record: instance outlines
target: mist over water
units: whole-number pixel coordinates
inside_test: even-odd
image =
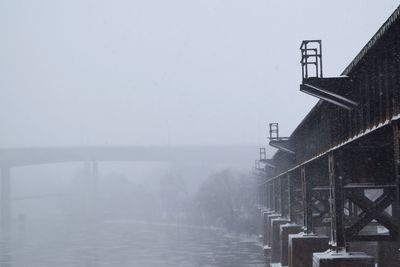
[[[260,247],[254,239],[241,239],[240,237],[227,235],[223,230],[178,225],[154,224],[124,221],[109,221],[100,224],[95,227],[92,225],[90,230],[77,230],[59,229],[50,231],[48,229],[36,232],[35,236],[27,236],[28,240],[24,245],[16,247],[13,254],[15,258],[14,266],[120,266],[154,266],[158,267],[187,266],[263,266],[263,258]],[[62,223],[56,225],[62,228]]]
[[[97,164],[97,179],[95,184],[91,183],[91,175],[87,173],[87,163],[61,163],[11,168],[12,186],[12,229],[1,255],[2,266],[99,266],[227,266],[265,266],[260,244],[256,237],[256,198],[255,193],[256,179],[250,175],[247,164],[230,166],[226,163],[204,164],[200,162],[173,163],[169,162],[101,162]]]
[[[282,136],[288,136],[315,103],[315,99],[299,94],[300,71],[298,46],[303,39],[324,39],[324,74],[337,75],[398,4],[391,0],[340,0],[322,4],[320,0],[292,1],[253,0],[150,0],[142,1],[114,0],[20,0],[16,1],[0,1],[0,174],[0,267],[95,266],[171,267],[264,267],[264,260],[257,234],[257,180],[252,173],[254,162],[259,156],[257,148],[266,146],[267,122],[280,122]],[[136,148],[150,153],[136,153],[128,159],[117,149]],[[92,155],[81,153],[91,149],[95,151],[115,151],[110,154]],[[169,149],[186,150],[183,154],[168,153]],[[273,154],[273,148],[267,148],[267,158]],[[160,157],[158,150],[168,151]]]

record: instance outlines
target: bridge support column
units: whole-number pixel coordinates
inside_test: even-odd
[[[313,259],[313,252],[323,252],[329,249],[329,238],[326,236],[321,236],[313,234],[300,233],[293,235],[289,235],[288,264],[289,267],[311,267]]]
[[[86,212],[88,219],[88,221],[93,222],[97,219],[97,197],[98,175],[98,162],[94,161],[86,161],[85,164],[85,177],[86,183],[85,181],[86,207]]]
[[[263,213],[263,251],[266,261],[267,264],[269,264],[270,260],[271,253],[271,249],[268,245],[268,237],[269,233],[268,231],[269,227],[268,226],[269,220],[269,216],[275,214],[275,213],[273,210],[269,209]]]
[[[264,247],[264,256],[269,259],[271,258],[272,248],[272,227],[271,223],[273,219],[280,218],[281,215],[276,213],[273,213],[267,216],[265,235],[266,233],[266,243],[267,243]]]
[[[280,239],[281,245],[280,243],[281,251],[281,256],[280,258],[281,266],[288,266],[288,259],[289,239],[289,235],[293,234],[297,234],[301,232],[302,232],[303,228],[302,226],[292,223],[286,223],[288,224],[281,225],[280,228]]]
[[[313,253],[313,267],[333,267],[337,266],[344,267],[375,267],[375,261],[373,257],[369,256],[362,252],[346,252],[344,249],[342,252],[338,252],[332,250],[321,253]]]
[[[0,195],[0,236],[1,240],[0,255],[0,267],[6,267],[11,266],[11,185],[10,168],[2,166],[0,172],[1,175],[0,180],[0,184],[1,188]]]
[[[264,213],[268,211],[269,210],[265,207],[259,207],[258,209],[256,221],[259,222],[258,227],[258,231],[257,229],[259,241],[263,243],[264,233]]]
[[[1,231],[3,235],[8,235],[11,229],[11,189],[10,168],[8,167],[2,167],[0,173],[1,171],[1,192],[0,201],[1,201],[0,205],[1,227]]]
[[[275,212],[271,210],[268,210],[263,212],[263,244],[264,246],[268,245],[268,221],[269,223],[268,219],[269,215],[271,215],[275,213]]]
[[[331,208],[331,242],[333,249],[322,253],[314,253],[313,256],[314,267],[329,267],[333,266],[350,267],[356,266],[361,267],[375,267],[375,262],[374,257],[370,256],[363,252],[349,252],[346,237],[347,237],[345,229],[344,220],[345,215],[344,212],[345,197],[344,178],[341,174],[346,174],[340,167],[340,164],[337,164],[338,159],[344,161],[343,157],[341,153],[335,154],[332,153],[328,155],[329,178],[330,184]]]
[[[383,242],[383,241],[378,243],[378,265],[380,266],[391,267],[395,267],[400,266],[400,243],[399,241],[395,241]]]
[[[280,262],[281,254],[281,249],[280,230],[280,226],[289,223],[289,221],[288,220],[281,217],[270,220],[272,221],[271,222],[271,261],[272,263],[276,263]]]

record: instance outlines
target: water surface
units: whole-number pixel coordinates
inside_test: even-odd
[[[58,227],[54,225],[45,230],[36,231],[32,234],[13,239],[12,263],[13,267],[27,266],[32,267],[76,266],[103,267],[127,266],[132,267],[241,267],[264,267],[263,257],[260,244],[254,238],[228,234],[222,230],[196,227],[161,224],[147,224],[135,222],[116,222],[108,221],[89,227],[84,227],[77,230],[72,227]]]

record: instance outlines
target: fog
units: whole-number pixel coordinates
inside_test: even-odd
[[[99,160],[89,155],[88,161],[99,161],[98,175],[95,187],[88,185],[85,161],[69,160],[19,166],[11,169],[11,242],[4,247],[0,266],[262,266],[263,257],[256,248],[254,208],[257,182],[252,174],[254,160],[258,158],[258,148],[267,146],[267,123],[279,122],[282,135],[289,135],[318,100],[298,91],[301,78],[299,45],[303,39],[322,39],[324,52],[324,75],[329,76],[339,75],[397,6],[397,1],[383,0],[324,1],[220,0],[155,0],[139,1],[117,0],[21,0],[0,2],[0,148],[96,147],[189,148],[196,154],[199,148],[218,149],[225,151],[219,159],[209,162],[192,158],[178,162],[173,160]],[[181,235],[168,235],[171,225],[187,226]],[[241,263],[231,250],[232,246],[247,253]],[[199,247],[185,250],[179,245],[195,243],[197,239]],[[204,233],[204,229],[220,229],[224,234]],[[241,243],[244,235],[252,240],[248,243]],[[149,224],[163,229],[148,229]],[[268,147],[268,156],[275,150]]]
[[[387,18],[397,5],[397,1],[336,1],[322,4],[318,1],[277,1],[255,0],[250,3],[236,0],[168,1],[95,1],[79,0],[63,1],[0,1],[0,31],[2,38],[0,45],[0,86],[1,146],[19,146],[119,144],[257,144],[265,142],[266,122],[280,121],[282,130],[289,134],[317,100],[300,93],[298,87],[301,76],[299,65],[299,44],[304,39],[323,39],[325,75],[338,75]],[[290,105],[290,109],[282,109]]]

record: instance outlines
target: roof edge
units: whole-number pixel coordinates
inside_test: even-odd
[[[400,16],[400,4],[396,9],[390,16],[383,24],[375,34],[361,50],[357,55],[345,69],[342,73],[341,75],[348,75],[358,64],[365,55],[373,48],[376,43],[387,31]]]
[[[386,32],[394,22],[400,18],[400,4],[386,21],[382,25],[375,34],[361,50],[357,55],[345,69],[340,76],[347,76],[357,65],[361,60],[367,53],[375,44]],[[321,105],[325,101],[319,100],[296,127],[290,136],[292,136],[300,127]]]

